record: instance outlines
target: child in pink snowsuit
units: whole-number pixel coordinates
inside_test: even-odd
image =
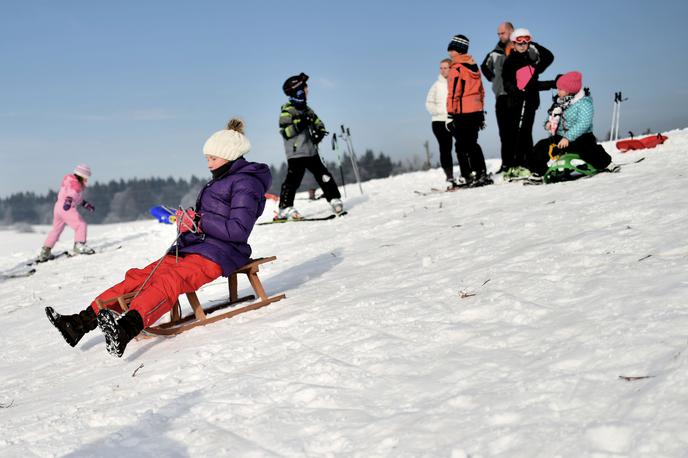
[[[75,232],[74,254],[93,254],[94,250],[85,245],[87,233],[87,224],[76,209],[80,205],[90,211],[94,211],[93,205],[84,200],[82,196],[83,191],[91,174],[90,168],[86,165],[78,165],[74,170],[73,174],[68,174],[63,178],[53,212],[53,226],[45,241],[38,259],[39,263],[52,259],[51,250],[58,240],[65,226],[69,225]]]

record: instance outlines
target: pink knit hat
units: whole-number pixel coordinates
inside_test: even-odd
[[[91,170],[89,166],[84,164],[81,164],[76,166],[73,172],[76,175],[80,176],[84,178],[89,178],[91,175]]]
[[[573,71],[565,74],[558,78],[556,85],[557,89],[565,91],[570,94],[576,94],[581,90],[582,86],[582,74],[577,71]]]

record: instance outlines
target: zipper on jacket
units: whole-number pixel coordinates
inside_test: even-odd
[[[454,100],[454,99],[456,95],[456,87],[458,82],[458,78],[454,78],[454,83],[452,91],[452,108],[454,113],[456,113],[456,106]],[[459,72],[459,79],[460,77],[460,70]]]

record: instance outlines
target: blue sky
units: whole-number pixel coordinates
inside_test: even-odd
[[[285,160],[277,125],[280,105],[284,102],[281,86],[286,77],[303,71],[311,76],[309,102],[332,132],[342,122],[351,127],[353,142],[359,153],[369,148],[402,159],[423,152],[423,143],[428,139],[437,162],[437,149],[424,106],[425,94],[437,76],[438,61],[446,56],[446,47],[452,35],[461,33],[471,38],[470,52],[479,62],[496,43],[496,26],[505,19],[530,29],[535,40],[554,52],[555,61],[543,78],[572,70],[581,70],[596,102],[595,132],[602,137],[609,131],[613,93],[621,89],[629,99],[623,106],[621,131],[666,130],[688,126],[688,60],[685,56],[687,7],[685,2],[583,0],[563,6],[561,2],[363,1],[334,2],[320,1],[283,2],[177,1],[25,1],[0,3],[0,159],[3,163],[0,196],[20,191],[46,192],[78,163],[90,163],[97,181],[131,177],[208,175],[201,151],[206,138],[234,114],[244,118],[253,148],[247,159],[276,164]],[[486,81],[488,126],[479,139],[487,157],[498,156],[498,140],[490,85]],[[542,106],[534,132],[535,140],[546,136],[538,127],[549,104],[549,93],[542,93]],[[320,151],[325,160],[336,158],[328,146]]]

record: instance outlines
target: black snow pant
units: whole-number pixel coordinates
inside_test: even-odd
[[[587,133],[582,135],[574,141],[570,142],[568,148],[562,152],[567,153],[576,153],[583,160],[599,170],[606,168],[611,163],[611,157],[607,153],[602,146],[598,144],[595,136],[591,133]],[[532,172],[540,175],[544,175],[548,168],[547,164],[550,159],[549,150],[551,144],[558,144],[562,137],[559,135],[555,135],[539,141],[534,147],[529,162],[528,169]],[[560,153],[561,151],[555,150]]]
[[[508,162],[511,167],[527,167],[528,161],[528,156],[532,153],[533,145],[532,131],[535,118],[536,112],[539,107],[539,96],[536,92],[535,96],[508,96],[508,121],[507,134],[508,138],[507,147]]]
[[[478,141],[478,137],[479,131],[484,121],[484,115],[482,111],[480,112],[453,114],[452,133],[456,141],[456,148],[461,174],[466,180],[474,171],[478,177],[486,173],[486,165],[483,153]]]
[[[288,168],[286,177],[282,185],[281,190],[279,208],[284,208],[293,206],[294,199],[296,192],[300,185],[306,169],[310,171],[323,191],[325,199],[329,201],[335,198],[339,199],[341,196],[336,183],[333,177],[322,162],[319,155],[289,159],[287,161]]]
[[[509,122],[508,95],[497,96],[496,100],[495,111],[501,146],[501,151],[500,149],[502,164],[501,163],[502,168],[508,168],[512,167],[511,160],[512,162],[512,156],[509,152]]]
[[[448,130],[447,125],[444,121],[432,121],[432,130],[438,142],[440,154],[440,164],[445,173],[447,179],[453,178],[453,159],[452,154],[453,138],[452,133]]]

